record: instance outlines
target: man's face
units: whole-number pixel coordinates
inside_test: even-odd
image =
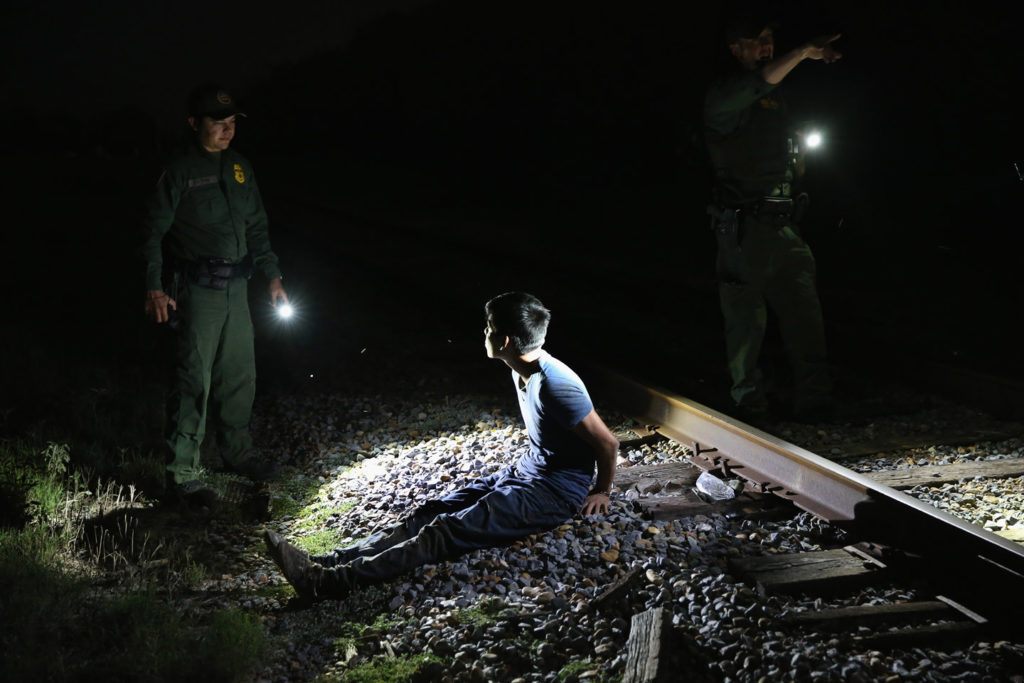
[[[197,120],[194,116],[189,118],[189,123],[196,132],[201,146],[209,152],[218,152],[227,150],[235,134],[236,117],[232,115],[224,119],[214,119],[208,116],[203,116]]]
[[[504,346],[506,337],[502,335],[495,329],[492,316],[487,315],[487,324],[484,331],[485,335],[484,343],[487,354],[489,358],[496,358],[498,354]]]
[[[764,28],[756,38],[742,38],[737,42],[730,45],[731,52],[740,62],[746,68],[751,70],[756,68],[760,63],[771,61],[774,56],[774,36],[771,28]]]

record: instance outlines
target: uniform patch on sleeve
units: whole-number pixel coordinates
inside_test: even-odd
[[[208,176],[197,178],[190,178],[188,181],[188,188],[192,189],[216,184],[218,183],[218,178],[215,174],[210,176]]]
[[[236,163],[234,166],[234,174],[235,178],[238,183],[244,183],[246,179],[244,173],[243,169],[241,165]]]

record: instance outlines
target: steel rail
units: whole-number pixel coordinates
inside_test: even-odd
[[[788,499],[801,508],[841,526],[850,527],[866,540],[892,544],[928,555],[941,554],[943,561],[980,561],[1024,586],[1024,547],[942,511],[907,494],[878,483],[829,460],[687,398],[643,384],[617,373],[601,370],[594,389],[605,392],[608,402],[648,427],[695,449],[690,461],[705,470],[717,470],[746,479],[748,487]]]

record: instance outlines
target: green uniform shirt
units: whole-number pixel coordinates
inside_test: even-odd
[[[198,261],[207,258],[225,258],[237,263],[250,253],[255,266],[269,279],[281,277],[276,254],[271,249],[267,218],[251,164],[241,155],[230,149],[217,153],[210,153],[191,143],[183,152],[168,163],[147,206],[143,255],[146,265],[146,287],[150,290],[162,290],[163,246],[173,256],[190,261]]]
[[[719,193],[719,201],[728,206],[738,206],[766,196],[790,194],[794,159],[790,144],[790,128],[784,101],[774,92],[775,86],[764,81],[761,70],[742,71],[714,85],[706,94],[704,110],[705,135]]]

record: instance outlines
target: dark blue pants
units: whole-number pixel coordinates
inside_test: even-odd
[[[343,594],[355,587],[391,579],[424,564],[432,564],[455,558],[476,549],[504,546],[531,534],[548,531],[580,511],[590,480],[572,472],[547,474],[542,478],[523,479],[516,475],[514,466],[477,481],[439,500],[427,502],[399,524],[376,534],[353,546],[313,559],[326,565],[318,584],[318,591],[326,596]]]

